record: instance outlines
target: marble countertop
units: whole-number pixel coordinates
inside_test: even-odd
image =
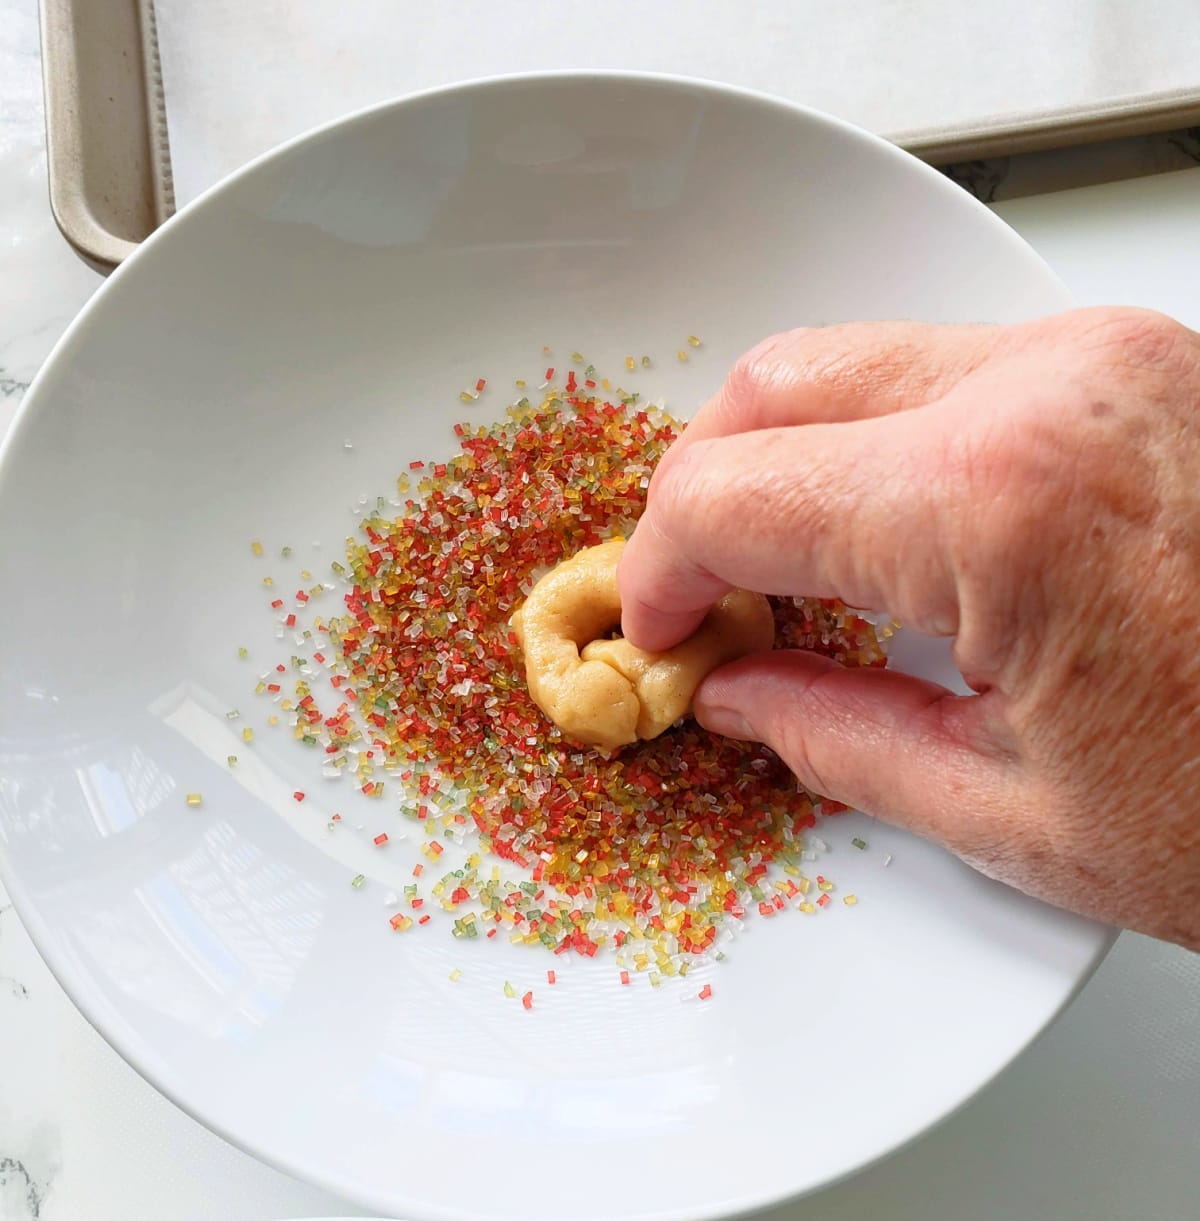
[[[1166,1221],[1193,1215],[1200,1190],[1200,958],[1127,934],[1064,1018],[989,1089],[937,1132],[850,1182],[774,1214],[774,1221],[958,1218],[1063,1218]],[[151,1089],[98,1038],[43,965],[6,897],[0,891],[0,1221],[258,1221],[355,1213],[342,1202],[260,1164],[202,1128]],[[38,43],[33,0],[0,0],[0,435],[5,431],[33,375],[67,325],[101,281],[74,257],[55,229],[46,200]],[[1200,256],[1193,237],[1200,208],[1200,169],[1160,178],[1002,205],[1002,213],[1038,247],[1086,300],[1120,297],[1167,309],[1200,327]],[[981,194],[994,189],[1005,166],[976,170]],[[1179,163],[1143,142],[1136,153],[1157,165]],[[1178,151],[1194,157],[1185,134]]]

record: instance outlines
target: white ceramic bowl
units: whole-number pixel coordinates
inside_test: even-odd
[[[286,731],[268,732],[252,678],[287,647],[274,641],[252,537],[323,573],[355,524],[347,506],[388,490],[409,458],[449,453],[453,420],[499,413],[503,392],[464,408],[457,391],[484,375],[497,387],[541,367],[543,343],[618,371],[628,351],[665,357],[638,385],[686,413],[748,344],[779,328],[859,317],[1011,321],[1069,305],[1067,293],[1015,235],[947,180],[879,140],[782,102],[697,82],[599,73],[504,79],[439,91],[357,115],[269,155],[181,212],[96,294],[42,371],[4,448],[0,476],[0,573],[5,661],[0,679],[0,819],[4,880],[47,961],[88,1018],[139,1071],[198,1119],[255,1154],[369,1207],[413,1218],[707,1218],[763,1205],[846,1176],[946,1116],[1004,1067],[1061,1009],[1109,945],[1109,933],[992,885],[939,851],[853,814],[824,825],[838,881],[861,896],[858,908],[753,924],[724,963],[694,972],[684,988],[620,987],[611,962],[557,962],[563,979],[528,1013],[500,993],[504,978],[529,987],[544,978],[544,955],[504,943],[390,933],[381,896],[410,873],[418,839],[370,849],[378,811],[323,783]],[[900,661],[946,679],[947,653],[911,642]],[[364,832],[325,833],[335,802]],[[672,357],[690,332],[706,341],[685,366]],[[679,1002],[706,979],[716,991],[707,1004]],[[239,742],[244,724],[259,731],[253,750]]]

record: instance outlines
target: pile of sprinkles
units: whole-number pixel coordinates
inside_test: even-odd
[[[456,939],[497,938],[563,955],[614,955],[623,985],[643,971],[653,986],[721,950],[751,913],[768,919],[790,910],[811,916],[829,905],[833,882],[804,872],[820,840],[804,841],[817,816],[843,807],[805,792],[769,749],[712,735],[688,719],[657,739],[607,755],[567,741],[530,699],[509,619],[542,573],[579,550],[632,531],[643,509],[651,472],[682,426],[665,411],[607,383],[588,365],[558,381],[549,366],[536,403],[523,395],[495,426],[454,425],[459,452],[443,462],[412,461],[397,482],[398,495],[360,511],[360,529],[325,583],[306,572],[289,606],[264,579],[279,628],[312,648],[263,675],[256,689],[291,716],[295,737],[321,755],[323,776],[351,782],[370,798],[398,798],[398,814],[420,827],[422,857],[388,921],[398,933],[430,922],[428,907],[448,912]],[[773,598],[779,646],[814,650],[851,666],[883,666],[890,627],[879,627],[838,601]],[[343,588],[345,613],[307,621],[310,600]],[[440,857],[453,844],[462,864],[439,869]],[[459,397],[472,402],[488,385],[482,377]],[[371,832],[376,848],[388,845],[387,831]]]

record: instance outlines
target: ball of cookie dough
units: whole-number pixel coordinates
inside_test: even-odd
[[[621,619],[615,572],[625,543],[618,538],[583,551],[566,560],[540,579],[510,623],[523,650],[529,693],[540,708],[569,738],[608,750],[657,736],[689,712],[696,688],[711,670],[739,657],[772,648],[775,619],[764,595],[734,589],[714,606],[693,635],[670,650],[650,654],[622,638],[611,638]]]

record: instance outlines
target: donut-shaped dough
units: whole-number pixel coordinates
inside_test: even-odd
[[[580,742],[610,750],[643,739],[655,738],[689,711],[697,687],[710,670],[744,655],[769,650],[774,642],[774,618],[765,596],[734,589],[715,605],[692,636],[670,650],[653,654],[639,649],[623,638],[606,638],[621,622],[616,574],[625,541],[613,540],[582,551],[560,564],[538,581],[522,607],[510,622],[524,653],[528,689],[535,702],[566,735]]]

